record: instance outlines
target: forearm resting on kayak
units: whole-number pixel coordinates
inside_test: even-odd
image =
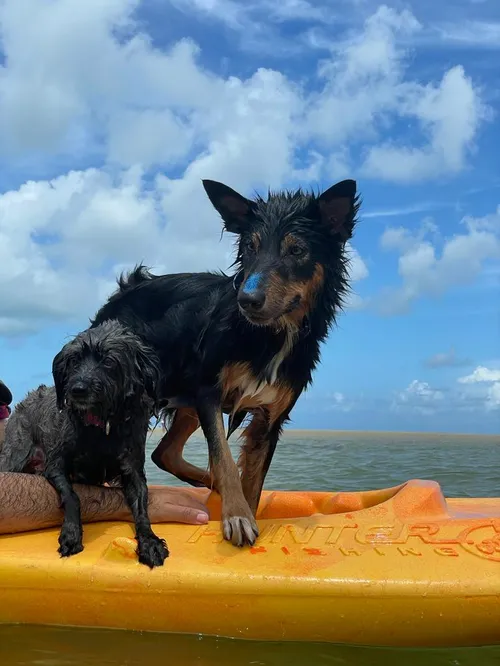
[[[0,473],[0,534],[16,533],[61,525],[63,515],[58,495],[52,486],[41,476],[30,474]],[[208,519],[207,509],[203,502],[207,495],[193,492],[188,489],[161,487],[149,488],[149,515],[152,523],[169,522],[180,522],[190,524],[205,524]],[[74,488],[80,498],[83,523],[105,521],[133,521],[132,517],[121,490],[117,488],[89,486],[75,484]]]

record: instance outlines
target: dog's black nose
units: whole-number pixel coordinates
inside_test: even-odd
[[[241,291],[238,296],[238,302],[241,308],[247,311],[256,311],[261,310],[265,302],[265,292],[260,290],[253,290],[251,291]]]
[[[85,397],[88,393],[88,386],[82,382],[79,382],[74,384],[71,388],[71,392],[72,396],[77,397]]]

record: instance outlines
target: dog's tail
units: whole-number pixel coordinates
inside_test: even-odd
[[[158,416],[158,420],[168,432],[172,424],[176,414],[178,408],[173,408],[162,406],[161,405]]]

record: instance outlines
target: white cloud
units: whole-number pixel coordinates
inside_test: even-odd
[[[121,113],[117,113],[109,127],[108,149],[110,161],[122,165],[132,165],[140,164],[149,166],[174,164],[186,157],[194,141],[195,135],[194,129],[180,120],[168,108],[161,110],[148,109],[139,111],[128,110]]]
[[[199,237],[195,245],[186,241],[186,233],[173,215],[168,233],[165,232],[165,220],[159,190],[147,191],[140,170],[132,169],[122,172],[117,179],[100,170],[90,169],[83,172],[72,172],[51,181],[26,183],[19,190],[0,195],[0,289],[3,319],[0,323],[0,331],[7,333],[21,330],[24,322],[29,331],[37,320],[63,319],[85,313],[90,316],[100,301],[116,286],[113,280],[100,278],[108,265],[113,275],[145,258],[156,270],[166,270],[165,262],[168,256],[168,270],[172,272],[216,267],[223,260],[225,268],[230,262],[231,241],[226,237],[219,243],[220,224],[207,199],[199,206],[199,215],[210,229],[214,240]],[[192,226],[194,234],[200,222],[198,218]]]
[[[278,3],[272,0],[268,0],[263,5],[269,8],[272,18],[278,22],[285,21],[295,21],[300,19],[306,21],[318,21],[327,23],[333,20],[332,11],[328,11],[328,6],[321,7],[319,2],[309,2],[306,0],[282,0]]]
[[[489,385],[488,390],[486,403],[488,408],[492,409],[496,409],[500,408],[500,382],[495,382],[490,386]]]
[[[380,243],[383,250],[399,252],[398,270],[402,283],[400,287],[385,290],[373,303],[381,313],[390,315],[407,312],[410,306],[416,299],[426,296],[435,297],[452,288],[471,283],[480,275],[489,261],[500,258],[500,227],[498,223],[499,213],[482,218],[464,218],[462,221],[465,231],[445,239],[441,238],[436,224],[430,220],[425,220],[421,227],[416,233],[404,227],[386,229],[381,237]]]
[[[51,182],[28,182],[18,190],[0,196],[0,257],[1,295],[4,332],[20,330],[23,321],[29,330],[38,319],[63,319],[95,305],[93,289],[89,285],[88,275],[95,266],[99,267],[110,251],[127,252],[131,261],[133,247],[148,242],[148,223],[151,211],[150,201],[138,199],[133,185],[123,182],[114,187],[106,175],[96,169],[85,172],[72,172]],[[137,222],[144,224],[142,234]]]
[[[363,210],[363,219],[377,218],[398,217],[425,212],[445,207],[445,204],[431,201],[427,202],[420,202],[401,207],[391,208],[386,208],[378,210]]]
[[[461,66],[455,66],[445,72],[440,84],[429,83],[425,85],[419,82],[405,79],[405,62],[407,54],[400,41],[415,35],[423,28],[409,11],[398,12],[386,6],[382,6],[366,20],[363,34],[356,33],[347,40],[334,41],[329,47],[334,57],[321,66],[320,73],[326,80],[325,88],[313,100],[309,120],[318,139],[331,144],[339,141],[341,137],[358,142],[362,139],[370,141],[361,173],[367,176],[399,182],[419,181],[445,173],[455,173],[463,169],[481,122],[490,115],[472,82]],[[406,134],[399,143],[380,140],[380,134],[397,119],[416,124],[412,131],[414,136],[420,134],[420,144],[410,143]],[[331,128],[331,117],[336,119],[335,127]]]
[[[278,3],[273,0],[169,0],[172,5],[191,17],[197,15],[202,18],[217,21],[238,33],[243,48],[259,52],[270,51],[276,56],[291,52],[297,52],[300,48],[300,42],[296,40],[288,40],[279,29],[281,24],[285,24],[290,21],[302,21],[307,25],[312,23],[327,24],[331,23],[336,17],[337,12],[332,11],[332,7],[317,0],[310,2],[306,0],[282,0]]]
[[[495,233],[500,235],[500,204],[494,213],[485,215],[484,217],[475,218],[470,216],[466,216],[463,221],[463,222],[468,229],[478,231],[485,231]]]
[[[390,407],[391,411],[400,413],[403,412],[417,413],[426,416],[430,416],[443,409],[446,403],[444,399],[444,395],[442,391],[433,389],[427,382],[414,379],[406,388],[395,395]]]
[[[488,410],[500,409],[500,369],[496,368],[490,368],[483,366],[477,366],[471,374],[461,377],[456,381],[470,389],[469,394],[483,399],[485,408]]]
[[[347,249],[350,263],[349,272],[351,280],[355,282],[359,281],[368,277],[369,272],[365,262],[355,248],[349,245]]]
[[[431,386],[428,382],[414,379],[406,388],[395,395],[390,410],[401,413],[416,413],[425,416],[447,413],[451,415],[458,412],[489,413],[500,408],[500,371],[479,366],[474,372],[467,376],[459,378],[455,384],[445,389],[437,389]]]
[[[458,380],[459,383],[467,384],[485,382],[500,382],[500,370],[496,369],[490,369],[486,367],[482,366],[478,366],[471,374],[460,378]]]
[[[240,30],[245,26],[249,27],[249,18],[244,6],[236,1],[232,0],[170,0],[172,5],[188,13],[195,12],[199,12],[203,15],[220,21],[232,28]]]
[[[443,173],[462,167],[466,148],[479,128],[479,116],[459,123],[447,102],[447,90],[430,88],[408,77],[406,54],[397,42],[420,28],[412,14],[381,7],[360,29],[332,42],[331,54],[321,65],[309,88],[276,70],[261,68],[245,77],[215,75],[202,66],[200,50],[189,38],[159,49],[135,19],[140,0],[60,0],[48,4],[30,0],[4,0],[0,5],[3,63],[0,68],[0,164],[13,173],[26,173],[36,160],[58,176],[50,180],[29,181],[0,195],[0,332],[31,330],[40,323],[84,314],[88,317],[111,284],[116,268],[142,261],[166,271],[226,268],[230,262],[230,238],[219,241],[220,224],[199,183],[205,177],[222,180],[242,191],[322,180],[330,183],[354,171],[349,142],[362,140],[369,148],[422,95],[420,120],[439,128],[444,151]],[[241,5],[229,1],[196,0],[197,8],[242,20]],[[291,0],[280,8],[275,21],[310,11],[307,2]],[[352,273],[354,281],[367,277],[367,266],[353,248]],[[480,108],[480,93],[467,82],[467,108]],[[447,140],[446,122],[465,138],[460,146]],[[491,232],[486,229],[475,229],[477,237]]]
[[[411,13],[405,11],[400,14],[382,5],[366,22],[363,32],[354,32],[349,38],[342,40],[329,40],[322,45],[331,51],[332,57],[320,63],[319,74],[324,80],[324,88],[312,97],[308,117],[308,123],[318,140],[333,145],[342,141],[365,139],[376,139],[379,125],[387,120],[388,113],[396,112],[401,103],[401,92],[399,85],[403,79],[405,53],[397,46],[396,35],[412,33],[420,27]]]
[[[408,182],[421,180],[444,173],[455,173],[463,169],[468,154],[480,123],[487,115],[486,109],[482,105],[470,79],[466,76],[464,70],[460,65],[446,72],[439,86],[416,86],[414,90],[409,90],[400,110],[401,114],[417,120],[426,136],[420,147],[400,145],[388,142],[370,148],[364,166],[364,171],[367,175],[393,181]]]
[[[446,157],[441,170],[454,170],[463,164],[464,148],[476,132],[480,119],[468,115],[468,108],[481,108],[478,92],[467,79],[466,89],[460,87],[464,71],[452,67],[446,74],[441,88],[435,89],[406,77],[406,54],[397,41],[420,30],[420,25],[409,11],[398,12],[383,5],[367,19],[362,29],[330,40],[331,57],[321,62],[313,92],[306,92],[278,72],[260,69],[246,81],[231,77],[227,79],[212,75],[199,66],[201,55],[195,44],[184,39],[165,51],[153,47],[148,36],[133,23],[133,12],[143,4],[138,0],[108,0],[80,3],[76,0],[60,0],[48,7],[33,0],[5,0],[0,11],[7,62],[0,80],[2,96],[3,140],[13,154],[28,150],[58,150],[67,155],[77,144],[81,149],[104,138],[105,156],[126,166],[140,161],[141,165],[168,164],[186,157],[195,145],[209,147],[220,139],[225,143],[245,126],[254,142],[253,125],[263,126],[261,145],[268,145],[267,127],[285,138],[287,155],[293,162],[293,143],[314,138],[329,145],[326,163],[331,159],[330,148],[346,162],[345,150],[350,138],[376,139],[380,128],[417,109],[425,133],[425,123],[438,123],[440,128],[430,147],[441,144]],[[186,0],[190,9],[197,9],[232,21],[253,6],[229,1]],[[292,0],[279,9],[289,17],[313,10],[310,3]],[[459,106],[470,121],[461,121],[453,115]],[[454,138],[463,133],[460,146],[447,141],[448,131]],[[448,104],[450,95],[462,94],[461,104]],[[276,119],[282,118],[284,125],[277,133]],[[23,19],[27,12],[33,19],[28,23]]]
[[[351,288],[344,300],[344,310],[359,310],[364,308],[366,304],[364,299],[356,292],[356,283],[367,278],[369,274],[369,270],[365,262],[355,248],[349,243],[346,248],[349,261],[348,269],[351,282]]]
[[[481,49],[492,49],[496,50],[500,48],[500,22],[496,21],[469,20],[461,23],[445,23],[438,25],[435,29],[439,36],[439,40],[464,47],[471,47]]]
[[[321,407],[322,411],[334,411],[346,413],[352,411],[356,404],[343,393],[335,390],[335,392],[326,394],[323,398],[320,398]]]

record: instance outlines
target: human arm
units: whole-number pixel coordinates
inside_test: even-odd
[[[63,517],[58,495],[52,486],[41,476],[30,474],[0,473],[0,534],[15,533],[52,527],[61,525]],[[180,522],[190,524],[205,524],[208,520],[208,513],[204,503],[210,491],[193,491],[189,489],[152,486],[149,490],[149,515],[152,523],[169,522]],[[121,490],[117,488],[90,486],[75,484],[74,488],[81,501],[82,523],[110,521],[133,521],[132,517]]]

